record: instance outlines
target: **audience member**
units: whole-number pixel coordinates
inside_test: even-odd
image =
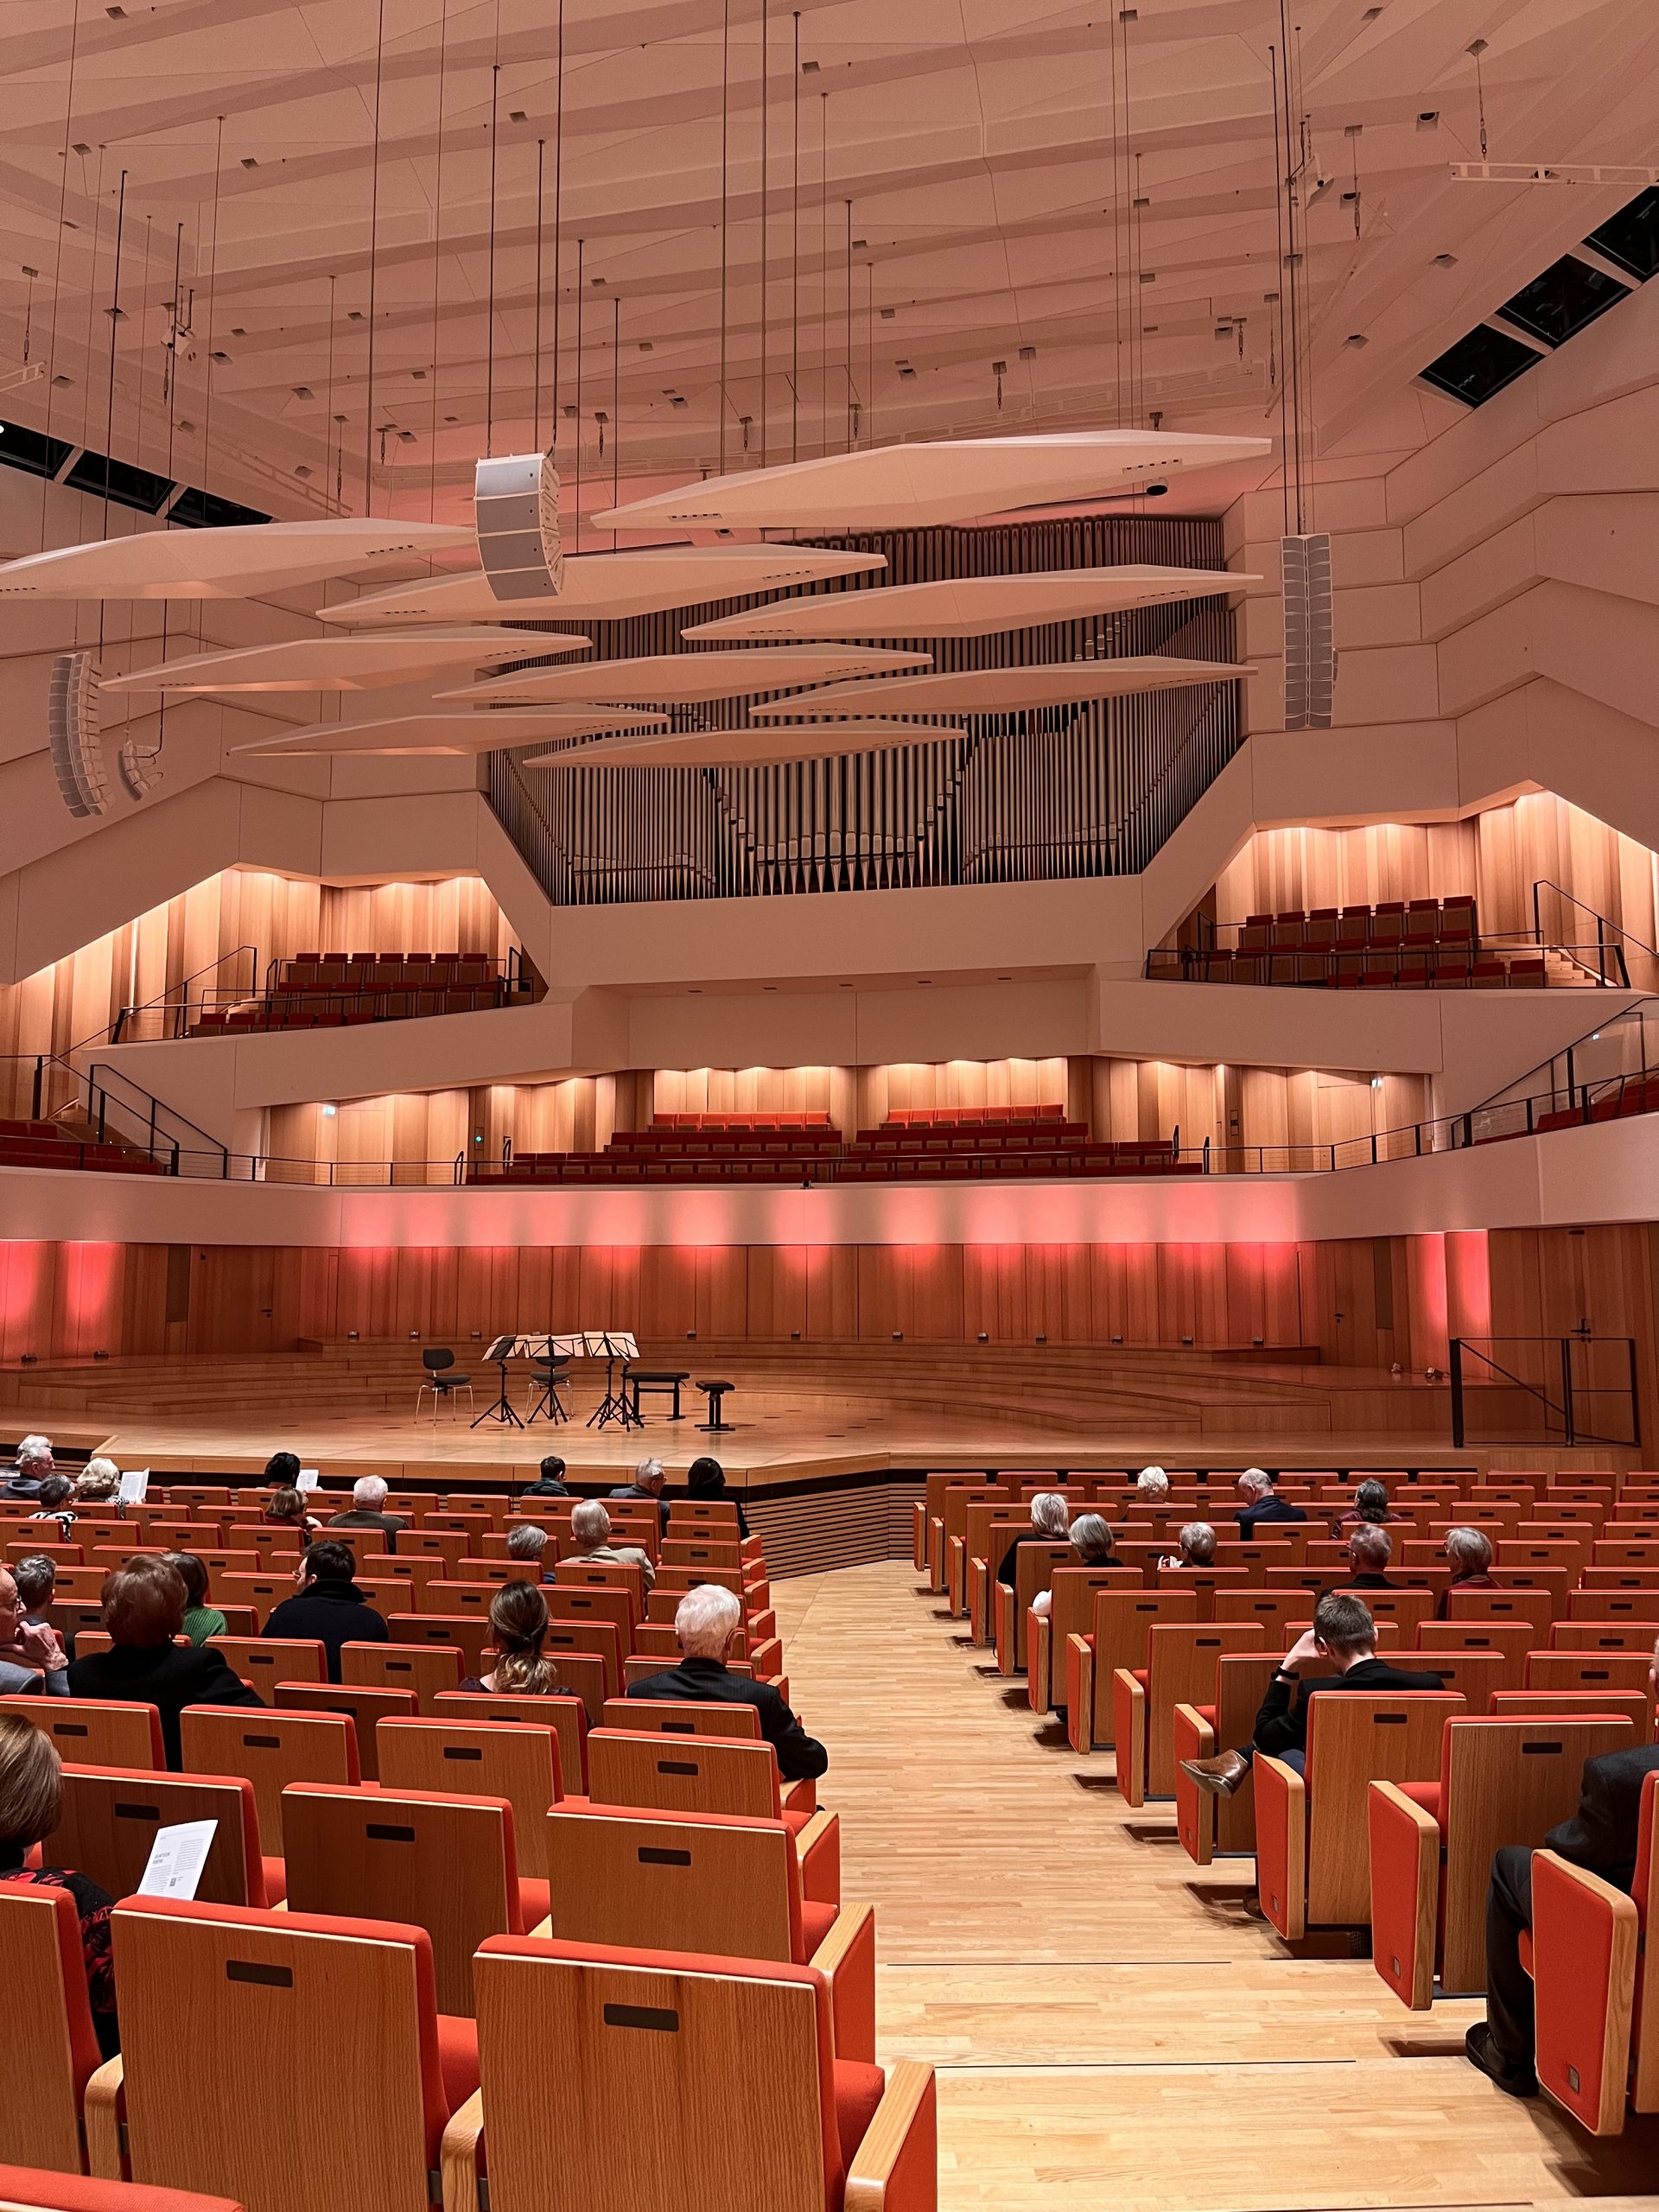
[[[1307,1516],[1304,1508],[1276,1495],[1274,1478],[1260,1467],[1250,1467],[1238,1476],[1236,1486],[1243,1503],[1236,1510],[1235,1518],[1242,1535],[1249,1540],[1260,1524],[1274,1522],[1306,1522]]]
[[[1069,1539],[1069,1513],[1066,1497],[1060,1492],[1039,1492],[1030,1500],[1030,1528],[1007,1545],[997,1570],[996,1580],[1012,1588],[1015,1588],[1019,1547],[1027,1542],[1039,1541],[1053,1543]]]
[[[1532,1923],[1532,1848],[1509,1845],[1495,1853],[1489,1885],[1486,1917],[1487,2018],[1467,2030],[1465,2048],[1469,2060],[1510,2094],[1524,2098],[1536,2094],[1534,1986],[1520,1961],[1521,1942]],[[1580,1806],[1573,1815],[1546,1834],[1542,1847],[1599,1876],[1618,1891],[1630,1892],[1636,1872],[1640,1799],[1644,1777],[1659,1766],[1659,1745],[1649,1744],[1612,1751],[1584,1762]],[[1659,1696],[1659,1647],[1656,1643],[1648,1676],[1649,1693]]]
[[[17,1581],[10,1568],[0,1566],[0,1694],[68,1695],[67,1662],[60,1640],[48,1623],[27,1620]]]
[[[627,1696],[645,1700],[749,1704],[759,1712],[762,1737],[774,1746],[780,1777],[785,1782],[815,1778],[824,1773],[830,1762],[824,1746],[807,1735],[787,1704],[772,1685],[731,1673],[724,1663],[732,1641],[742,1624],[742,1605],[734,1593],[715,1586],[699,1585],[686,1594],[677,1609],[674,1625],[683,1656],[680,1665],[632,1683]]]
[[[43,1482],[55,1471],[51,1441],[46,1436],[33,1433],[22,1438],[16,1450],[13,1473],[3,1494],[12,1499],[35,1498]]]
[[[303,1554],[296,1574],[298,1590],[271,1610],[264,1631],[267,1637],[319,1642],[325,1645],[328,1681],[340,1681],[340,1648],[346,1642],[390,1642],[390,1629],[384,1617],[368,1604],[354,1580],[355,1560],[349,1545],[324,1538],[312,1543]]]
[[[1179,1554],[1161,1556],[1157,1563],[1160,1569],[1178,1569],[1190,1567],[1209,1567],[1214,1565],[1217,1539],[1214,1529],[1206,1522],[1195,1521],[1183,1525],[1178,1533]]]
[[[1255,1751],[1271,1753],[1300,1773],[1305,1770],[1309,1699],[1316,1693],[1333,1691],[1370,1692],[1435,1691],[1444,1687],[1440,1675],[1396,1669],[1376,1657],[1375,1622],[1361,1598],[1332,1591],[1319,1599],[1312,1627],[1299,1638],[1272,1679],[1255,1719],[1251,1746],[1229,1750],[1203,1759],[1180,1761],[1182,1769],[1205,1793],[1230,1797],[1247,1777]]]
[[[513,1528],[507,1535],[506,1551],[510,1559],[542,1562],[549,1541],[548,1532],[534,1524],[520,1523]]]
[[[264,1524],[296,1527],[308,1538],[320,1531],[321,1522],[307,1510],[303,1494],[297,1488],[282,1487],[274,1491],[265,1504],[261,1517]]]
[[[1385,1528],[1363,1522],[1354,1528],[1348,1541],[1350,1573],[1344,1587],[1356,1590],[1391,1590],[1398,1586],[1389,1580],[1386,1571],[1392,1558],[1393,1541]]]
[[[663,1496],[665,1477],[662,1461],[653,1457],[644,1459],[637,1465],[633,1483],[609,1491],[608,1497],[617,1499],[637,1499],[650,1498],[657,1501],[661,1525],[666,1528],[671,1508]]]
[[[36,1510],[27,1517],[33,1522],[55,1522],[60,1531],[60,1541],[67,1543],[72,1541],[70,1534],[76,1517],[73,1509],[77,1484],[66,1476],[54,1472],[41,1483],[36,1498]]]
[[[626,1544],[613,1546],[610,1541],[613,1524],[604,1505],[594,1499],[575,1504],[570,1516],[574,1559],[592,1562],[621,1564],[639,1567],[642,1573],[644,1588],[648,1596],[654,1584],[655,1570],[647,1554],[639,1547]]]
[[[60,1755],[48,1737],[20,1713],[0,1713],[0,1882],[60,1888],[72,1897],[79,1924],[80,1953],[85,1967],[92,2024],[102,2058],[113,2057],[120,2050],[109,1926],[114,1900],[100,1887],[76,1871],[49,1865],[29,1869],[26,1854],[53,1834],[59,1824],[61,1778]],[[23,2031],[22,2020],[14,2022],[14,2031]]]
[[[1500,1586],[1491,1571],[1494,1556],[1491,1541],[1480,1529],[1462,1525],[1449,1529],[1443,1547],[1452,1570],[1448,1584],[1440,1594],[1436,1617],[1443,1620],[1448,1617],[1450,1594],[1456,1590],[1496,1589]]]
[[[278,1488],[295,1487],[302,1468],[298,1455],[289,1451],[283,1450],[272,1454],[264,1468],[264,1481]]]
[[[696,1501],[724,1500],[734,1504],[740,1541],[748,1539],[750,1530],[742,1501],[728,1493],[724,1470],[714,1457],[704,1455],[692,1461],[687,1473],[688,1497]]]
[[[154,1705],[159,1711],[168,1769],[181,1770],[179,1714],[186,1706],[201,1704],[264,1707],[264,1700],[232,1672],[213,1645],[180,1644],[188,1594],[184,1580],[165,1557],[142,1554],[130,1559],[106,1576],[101,1594],[105,1625],[112,1640],[110,1649],[78,1656],[68,1667],[68,1690],[72,1696]]]
[[[518,1581],[502,1585],[492,1600],[489,1615],[493,1656],[493,1670],[481,1677],[469,1676],[459,1685],[463,1691],[496,1694],[577,1695],[561,1678],[557,1662],[545,1655],[543,1646],[550,1624],[546,1599],[537,1584]]]
[[[1138,1500],[1144,1503],[1158,1503],[1168,1498],[1171,1486],[1166,1471],[1160,1465],[1150,1465],[1141,1471],[1136,1479],[1135,1489]]]
[[[51,1627],[50,1611],[55,1593],[56,1567],[54,1561],[46,1554],[30,1554],[14,1563],[10,1569],[17,1590],[23,1621],[29,1625]]]
[[[1344,1531],[1361,1524],[1382,1524],[1393,1519],[1387,1485],[1379,1479],[1372,1478],[1361,1481],[1356,1491],[1353,1504],[1332,1522],[1332,1537],[1340,1538]]]
[[[1079,1515],[1071,1523],[1068,1532],[1069,1540],[1077,1555],[1074,1564],[1089,1567],[1111,1566],[1115,1557],[1114,1536],[1109,1524],[1102,1515],[1094,1512]],[[1047,1617],[1052,1606],[1052,1592],[1046,1590],[1034,1594],[1032,1610],[1040,1617]]]
[[[194,1646],[199,1646],[226,1633],[227,1624],[224,1613],[209,1604],[209,1575],[204,1560],[191,1553],[171,1553],[165,1555],[185,1584],[186,1605],[181,1627]]]
[[[565,1484],[566,1464],[563,1458],[552,1454],[542,1459],[537,1480],[529,1485],[520,1493],[520,1497],[569,1497],[575,1495]]]
[[[387,1553],[395,1553],[397,1535],[410,1525],[407,1518],[384,1511],[388,1492],[387,1482],[376,1475],[358,1478],[353,1484],[352,1509],[332,1516],[327,1524],[330,1528],[357,1528],[378,1529],[384,1535]]]
[[[114,1462],[105,1457],[96,1456],[90,1459],[75,1481],[75,1501],[81,1510],[95,1508],[101,1512],[111,1511],[118,1517],[125,1517],[125,1504],[120,1497],[121,1472]]]

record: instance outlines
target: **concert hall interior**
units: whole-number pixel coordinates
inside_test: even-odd
[[[1659,16],[1649,0],[1152,0],[1128,8],[759,0],[26,0],[0,31],[0,2207],[97,2212],[1529,2212],[1580,2196],[1659,2207]]]

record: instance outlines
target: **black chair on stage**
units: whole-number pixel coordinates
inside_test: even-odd
[[[527,1421],[531,1424],[537,1417],[544,1417],[553,1423],[568,1422],[570,1414],[559,1395],[560,1390],[569,1389],[570,1379],[568,1367],[553,1362],[537,1360],[532,1363],[529,1378],[531,1391],[539,1387],[541,1395],[531,1408]]]
[[[709,1420],[696,1425],[700,1432],[712,1433],[723,1433],[735,1425],[725,1422],[722,1417],[723,1396],[735,1387],[729,1380],[699,1380],[695,1386],[705,1394],[708,1402]]]
[[[452,1400],[462,1389],[466,1389],[471,1403],[474,1396],[472,1382],[468,1376],[455,1370],[454,1351],[447,1348],[429,1347],[422,1352],[422,1363],[427,1376],[417,1390],[416,1416],[419,1419],[422,1400],[429,1390],[434,1399],[433,1418],[435,1422],[440,1402]]]

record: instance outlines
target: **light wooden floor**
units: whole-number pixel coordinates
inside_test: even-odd
[[[855,1568],[775,1586],[794,1703],[832,1752],[820,1800],[843,1816],[843,1895],[877,1906],[881,2056],[925,2056],[939,2068],[942,2207],[1061,2212],[1061,2208],[1268,2208],[1508,2206],[1659,2190],[1659,2122],[1597,2147],[1541,2101],[1522,2106],[1501,2095],[1460,2056],[1463,2031],[1482,2009],[1467,1999],[1408,2015],[1363,1959],[1293,1959],[1254,1912],[1250,1861],[1196,1869],[1178,1847],[1170,1808],[1129,1812],[1110,1785],[1110,1754],[1077,1758],[950,1619],[905,1561]]]

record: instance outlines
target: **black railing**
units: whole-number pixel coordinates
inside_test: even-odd
[[[1227,947],[1217,944],[1154,949],[1146,955],[1145,975],[1150,980],[1317,988],[1537,988],[1618,984],[1624,980],[1622,954],[1605,961],[1609,973],[1599,973],[1590,961],[1601,956],[1598,944],[1535,945],[1529,938],[1515,945],[1488,939],[1480,945],[1369,946],[1332,951],[1285,946]],[[1568,972],[1551,965],[1550,954],[1557,954]]]
[[[108,1168],[143,1164],[168,1174],[227,1179],[232,1156],[222,1144],[114,1068],[97,1061],[82,1070],[60,1055],[41,1054],[0,1059],[0,1092],[10,1110],[3,1118],[36,1126],[40,1133],[15,1132],[0,1138],[0,1166]]]
[[[1567,1337],[1452,1338],[1450,1347],[1452,1440],[1455,1449],[1471,1444],[1535,1443],[1568,1446],[1593,1444],[1634,1449],[1641,1441],[1634,1338],[1597,1337],[1586,1328]]]
[[[194,1017],[193,1010],[226,994],[245,999],[257,990],[258,954],[257,946],[244,944],[177,982],[153,998],[137,1006],[121,1008],[106,1035],[110,1045],[186,1034]],[[103,1035],[84,1040],[84,1046],[105,1041]]]

